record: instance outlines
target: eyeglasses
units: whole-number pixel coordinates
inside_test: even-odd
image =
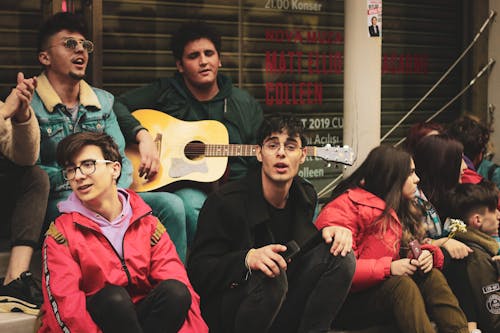
[[[96,163],[113,163],[113,161],[107,160],[103,160],[97,159],[99,160],[85,160],[81,162],[80,166],[71,167],[67,167],[62,170],[62,173],[65,180],[72,180],[75,178],[76,174],[76,170],[80,170],[80,172],[84,175],[88,175],[86,176],[93,174],[96,170]]]
[[[263,150],[270,153],[276,153],[280,150],[281,146],[287,154],[292,154],[298,152],[303,147],[300,147],[298,143],[291,141],[293,142],[287,142],[283,145],[278,142],[272,141],[268,141],[263,144]]]
[[[83,44],[82,45],[82,46],[89,54],[93,52],[94,48],[94,44],[92,41],[88,40],[78,40],[72,37],[68,37],[70,38],[65,39],[63,43],[63,46],[68,49],[75,50],[79,43]]]

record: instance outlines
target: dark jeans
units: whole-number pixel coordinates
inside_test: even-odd
[[[191,305],[191,296],[187,287],[179,281],[175,280],[166,280],[161,282],[142,300],[137,304],[132,303],[131,299],[125,288],[113,285],[108,285],[95,294],[87,298],[87,309],[95,323],[99,326],[104,333],[137,333],[144,332],[151,333],[155,332],[162,333],[178,332],[184,323]]]
[[[226,332],[250,333],[281,332],[324,332],[328,331],[332,322],[347,296],[355,269],[355,259],[352,252],[345,257],[331,255],[329,251],[330,245],[322,243],[309,251],[296,257],[288,266],[287,272],[282,272],[277,278],[269,278],[260,272],[254,272],[245,286],[244,292],[239,294],[239,300],[229,293],[223,296],[221,315],[225,321],[224,328]]]
[[[37,166],[24,167],[11,165],[13,166],[0,170],[0,209],[2,212],[2,220],[11,222],[2,226],[3,234],[10,234],[11,242],[11,246],[26,245],[35,248],[37,247],[45,213],[49,191],[49,180],[46,172],[41,169]]]
[[[344,305],[338,315],[333,326],[338,329],[358,329],[381,323],[395,322],[400,331],[406,333],[431,333],[435,332],[431,324],[432,319],[437,325],[440,333],[468,333],[467,322],[464,314],[460,308],[457,300],[451,291],[441,271],[434,269],[423,276],[417,275],[412,277],[406,276],[392,276],[375,286],[363,291],[349,294]]]

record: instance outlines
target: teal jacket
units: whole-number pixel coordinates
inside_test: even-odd
[[[51,191],[51,196],[62,191],[72,190],[62,176],[62,172],[56,161],[56,149],[59,142],[64,138],[72,133],[86,131],[106,133],[112,137],[117,144],[123,160],[121,176],[118,183],[118,187],[128,188],[132,181],[132,165],[124,155],[125,140],[121,132],[115,115],[112,110],[114,99],[113,95],[105,91],[92,87],[82,80],[80,83],[79,110],[75,121],[73,121],[71,115],[68,111],[44,74],[42,73],[38,78],[38,84],[31,105],[34,110],[40,126],[41,136],[40,155],[37,162],[49,175]]]
[[[481,175],[482,177],[495,183],[500,190],[500,169],[499,165],[487,159],[483,159],[477,170],[477,173]]]
[[[139,122],[130,113],[138,109],[154,109],[168,114],[178,119],[186,121],[209,120],[217,120],[224,124],[228,131],[230,144],[255,144],[257,132],[263,118],[263,112],[258,102],[245,91],[233,86],[230,78],[221,74],[217,75],[217,82],[220,92],[210,101],[198,101],[190,92],[185,84],[181,74],[177,73],[173,78],[163,78],[143,87],[138,88],[128,92],[116,99],[114,109],[127,142],[135,142],[135,137],[138,131],[143,128]],[[229,179],[240,178],[245,175],[251,160],[239,157],[229,158],[230,170]]]

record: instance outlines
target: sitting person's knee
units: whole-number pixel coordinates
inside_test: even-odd
[[[87,308],[92,317],[99,322],[103,312],[105,312],[107,317],[119,318],[135,311],[132,301],[127,291],[123,287],[115,285],[107,285],[95,294],[87,298]]]
[[[29,169],[28,173],[31,180],[31,183],[39,188],[39,191],[41,191],[48,194],[50,187],[49,177],[48,176],[46,172],[39,167],[35,166],[30,168]]]
[[[155,288],[160,293],[166,298],[169,302],[177,307],[185,309],[189,309],[192,300],[190,292],[186,285],[178,280],[171,279],[169,280],[165,280],[159,283]]]
[[[265,298],[267,303],[272,304],[280,305],[284,300],[288,292],[288,279],[285,271],[280,268],[280,274],[273,278],[269,278],[263,273],[259,271],[257,272],[253,272],[250,282],[250,289],[255,293],[262,293]]]
[[[127,291],[122,287],[114,285],[108,285],[95,295],[98,295],[101,302],[105,303],[112,308],[121,306],[126,303],[131,302],[130,297]]]
[[[418,286],[412,278],[412,277],[404,275],[399,276],[391,276],[387,281],[390,285],[390,289],[392,289],[391,295],[396,295],[397,299],[401,295],[407,295],[413,292],[419,292]]]

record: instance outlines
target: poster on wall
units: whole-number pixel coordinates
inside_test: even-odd
[[[259,21],[248,37],[263,39],[262,43],[252,45],[261,56],[262,89],[260,94],[265,115],[278,114],[294,115],[302,122],[306,130],[307,145],[319,147],[332,146],[342,146],[343,116],[343,3],[338,1],[318,0],[283,1],[275,0],[262,1],[263,7],[259,8],[260,13],[248,13],[248,17]],[[341,172],[341,164],[328,163],[317,156],[308,158],[299,171],[299,175],[310,180],[319,188],[321,183],[329,181]],[[334,161],[342,159],[342,154],[331,153],[324,157]]]
[[[367,13],[368,35],[371,37],[382,37],[382,0],[367,0]]]

